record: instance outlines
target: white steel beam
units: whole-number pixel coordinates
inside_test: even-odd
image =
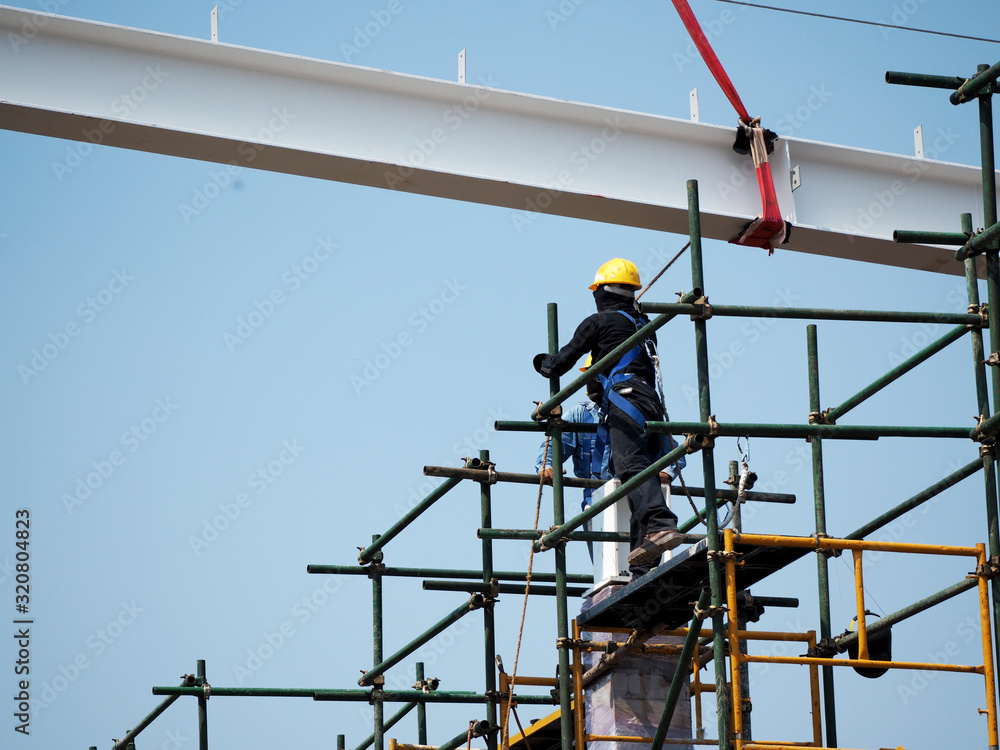
[[[699,180],[703,234],[714,239],[731,239],[761,208],[751,160],[732,153],[733,130],[716,126],[503,91],[488,85],[461,84],[0,7],[0,125],[3,129],[512,208],[511,222],[529,222],[536,212],[687,234],[686,180]],[[959,231],[959,214],[971,211],[977,226],[982,226],[980,171],[970,167],[793,139],[782,139],[771,161],[781,208],[795,227],[788,250],[950,273],[962,273],[962,265],[952,259],[953,249],[892,243],[892,230]],[[796,166],[802,184],[792,193],[789,173]]]

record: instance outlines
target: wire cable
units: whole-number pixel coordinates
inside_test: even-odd
[[[918,28],[902,26],[898,25],[831,15],[748,2],[741,0],[714,0],[717,2],[788,13],[825,19],[873,26],[942,36],[966,40],[1000,44],[1000,40]]]

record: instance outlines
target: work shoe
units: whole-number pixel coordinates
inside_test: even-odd
[[[682,543],[682,534],[675,528],[657,531],[648,534],[640,545],[629,554],[628,560],[629,566],[656,566],[663,552],[673,549]]]

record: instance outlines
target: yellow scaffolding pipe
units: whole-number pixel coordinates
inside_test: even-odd
[[[854,565],[858,631],[858,654],[859,660],[869,660],[867,636],[863,580],[862,559],[863,549],[852,549]]]
[[[576,709],[574,718],[575,734],[575,740],[574,747],[578,750],[586,750],[586,741],[584,729],[584,719],[585,705],[583,696],[582,673],[582,652],[580,634],[580,629],[575,618],[572,622],[572,629],[574,642],[573,653],[573,674],[575,702]]]

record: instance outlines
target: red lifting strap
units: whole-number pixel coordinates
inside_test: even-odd
[[[786,222],[782,219],[760,127],[755,124],[751,129],[751,142],[762,202],[762,215],[748,225],[731,243],[765,248],[773,253],[773,246],[786,240]],[[709,43],[686,0],[672,0],[684,25],[711,72],[741,119],[741,126],[751,126],[751,119],[736,90]]]

